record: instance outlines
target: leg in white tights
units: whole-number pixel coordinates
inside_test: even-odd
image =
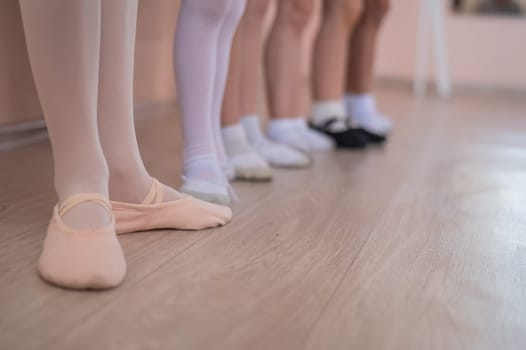
[[[228,66],[231,41],[245,4],[245,0],[182,0],[174,44],[174,65],[181,111],[184,140],[184,168],[185,182],[182,189],[201,198],[222,203],[228,203],[227,182],[220,164],[216,142],[219,126],[220,100],[214,100],[215,93],[222,98]],[[220,40],[228,41],[220,46]]]
[[[215,146],[219,161],[226,173],[227,177],[232,174],[228,174],[229,170],[227,162],[228,162],[222,138],[221,129],[221,112],[227,81],[231,51],[234,36],[246,7],[246,0],[232,0],[229,12],[221,26],[217,50],[216,76],[215,76],[212,108],[213,130]]]

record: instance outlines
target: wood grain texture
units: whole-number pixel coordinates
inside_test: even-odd
[[[379,91],[382,108],[396,117],[396,132],[386,147],[372,148],[364,152],[342,152],[316,156],[313,169],[290,171],[277,170],[273,183],[233,185],[242,201],[234,206],[235,218],[227,227],[199,232],[161,231],[128,235],[121,239],[130,268],[123,286],[110,292],[95,293],[66,291],[46,285],[36,276],[35,265],[54,200],[50,149],[46,142],[0,154],[0,330],[0,349],[419,349],[526,349],[526,200],[525,101],[504,96],[464,96],[448,101],[428,99],[415,100],[401,91],[385,89]],[[175,186],[179,185],[180,157],[180,137],[173,105],[144,112],[137,122],[142,153],[152,174]]]

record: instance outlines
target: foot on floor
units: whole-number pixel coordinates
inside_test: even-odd
[[[287,145],[271,141],[266,139],[256,144],[252,144],[253,149],[267,161],[271,166],[279,168],[304,168],[310,166],[311,162],[310,158],[303,153]]]
[[[309,129],[304,118],[283,118],[269,121],[268,132],[269,138],[275,142],[287,145],[305,153],[323,152],[332,150],[335,147],[333,141],[325,135],[314,130]]]
[[[338,148],[353,149],[360,149],[366,147],[368,143],[368,140],[359,129],[353,128],[349,126],[347,121],[344,103],[342,99],[337,99],[333,100],[326,100],[314,101],[311,112],[311,120],[310,127],[326,135],[332,139]]]
[[[105,289],[115,287],[121,283],[126,273],[126,264],[122,250],[116,236],[115,223],[114,217],[111,211],[111,205],[105,196],[95,193],[84,193],[72,196],[54,208],[53,216],[49,225],[38,266],[38,270],[42,278],[51,283],[62,287],[74,289]],[[106,211],[106,222],[100,224],[93,224],[88,227],[77,228],[73,227],[73,216],[92,213],[94,205],[99,206]],[[70,213],[66,223],[63,219]]]
[[[222,137],[227,155],[235,173],[235,178],[239,180],[260,181],[268,181],[272,179],[272,172],[268,163],[249,145],[242,124],[234,124],[236,125],[227,126],[222,128]]]
[[[228,180],[215,155],[205,155],[188,160],[185,160],[184,169],[183,184],[180,191],[205,201],[222,205],[228,205],[230,202],[230,197]]]
[[[230,221],[232,216],[232,212],[230,208],[222,205],[215,204],[186,195],[180,194],[179,199],[165,201],[163,186],[158,180],[152,178],[152,184],[150,190],[144,200],[141,204],[128,203],[112,201],[111,203],[116,221],[116,230],[117,234],[122,234],[131,232],[161,229],[200,230],[224,225]]]
[[[247,140],[250,146],[273,167],[294,168],[301,168],[308,167],[311,163],[310,158],[303,153],[287,145],[274,142],[265,136],[261,130],[260,121],[257,114],[252,114],[241,117],[241,122],[243,126]]]
[[[344,120],[338,120],[336,117],[327,121],[322,125],[316,125],[311,123],[310,127],[330,137],[334,142],[338,148],[349,149],[363,149],[367,147],[368,143],[368,137],[364,134],[362,130],[350,127]],[[344,127],[341,127],[342,123]]]
[[[392,131],[393,127],[393,123],[390,119],[378,112],[374,97],[369,94],[348,94],[345,98],[346,110],[350,125],[355,128],[361,129],[362,133],[367,137],[370,142],[376,143],[380,143],[384,142]]]

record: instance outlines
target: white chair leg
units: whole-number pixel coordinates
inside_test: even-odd
[[[435,75],[438,93],[442,96],[448,96],[451,92],[451,85],[448,70],[444,22],[443,5],[441,0],[420,0],[420,8],[419,23],[417,37],[417,46],[415,70],[414,85],[414,93],[418,96],[424,95],[426,91],[430,59],[430,49],[431,51],[430,41],[433,40],[433,48],[436,67],[435,71]]]
[[[422,96],[425,94],[427,85],[427,77],[429,66],[429,49],[430,51],[429,38],[430,34],[429,27],[429,0],[420,0],[420,7],[419,22],[417,36],[416,61],[415,63],[414,92],[417,96]]]
[[[434,40],[435,52],[436,75],[437,90],[440,96],[446,97],[450,95],[451,91],[451,86],[450,82],[447,61],[448,63],[447,57],[444,22],[444,10],[442,1],[438,0],[433,0],[432,3],[431,12],[433,16],[432,24]]]

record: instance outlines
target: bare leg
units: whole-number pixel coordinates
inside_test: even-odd
[[[356,94],[370,93],[371,91],[373,76],[373,69],[375,58],[375,51],[378,34],[382,21],[388,10],[389,6],[389,0],[365,0],[365,9],[357,25],[351,41],[349,59],[347,83],[347,91]]]
[[[301,37],[314,10],[314,0],[280,0],[278,4],[278,13],[266,45],[265,60],[267,93],[271,118],[287,118],[300,117],[302,109],[299,91],[301,84],[301,69],[298,63],[301,59]]]
[[[267,162],[256,152],[250,147],[243,127],[240,122],[241,116],[240,112],[241,102],[240,80],[241,70],[241,65],[240,38],[242,34],[242,28],[238,28],[233,42],[230,60],[229,74],[223,103],[221,136],[225,151],[230,164],[234,171],[234,177],[239,180],[269,180],[271,177],[271,171]]]
[[[228,76],[221,112],[221,125],[224,127],[239,124],[241,115],[240,113],[241,99],[240,83],[241,71],[241,63],[240,40],[242,28],[240,27],[237,31],[232,42],[232,45],[230,57],[230,62],[228,72]]]
[[[263,135],[257,110],[257,103],[262,53],[262,40],[263,22],[270,0],[248,0],[246,9],[241,21],[233,43],[229,77],[223,106],[222,121],[223,128],[222,133],[227,152],[236,173],[236,178],[266,179],[270,177],[269,163],[275,166],[303,167],[309,163],[308,159],[302,154],[284,145],[273,143]]]
[[[332,149],[334,145],[331,139],[324,135],[308,128],[305,115],[302,115],[302,98],[301,93],[302,79],[300,62],[301,58],[301,39],[313,13],[315,4],[313,0],[283,0],[278,3],[278,13],[267,44],[265,59],[267,90],[270,114],[272,119],[269,123],[268,132],[269,137],[274,141],[286,144],[299,150],[305,152],[327,151]]]
[[[102,27],[99,81],[98,119],[100,137],[106,159],[108,163],[110,175],[110,196],[112,200],[135,203],[141,203],[145,197],[152,183],[152,179],[145,167],[141,158],[135,132],[133,113],[133,71],[137,8],[137,0],[114,0],[102,2]],[[165,201],[181,198],[180,194],[174,190],[165,186],[163,189]]]
[[[264,17],[268,9],[270,0],[248,0],[247,8],[240,24],[240,41],[241,59],[240,94],[241,98],[240,105],[240,112],[241,116],[251,115],[257,113],[257,105],[261,66],[263,52],[262,49],[262,37]]]
[[[347,53],[347,48],[350,36],[361,13],[362,9],[362,0],[323,0],[323,14],[321,27],[315,45],[313,65],[313,92],[315,101],[333,101],[337,100],[342,101],[345,88],[345,80]]]
[[[56,191],[61,202],[74,194],[96,192],[108,197],[108,170],[99,139],[97,127],[97,102],[100,38],[101,2],[92,0],[77,0],[73,1],[57,0],[42,1],[36,0],[20,0],[27,44],[33,73],[50,136],[54,159]],[[87,202],[79,205],[63,216],[64,222],[77,228],[91,228],[103,226],[109,222],[107,211],[99,205]]]
[[[321,27],[315,45],[313,64],[313,93],[314,101],[311,112],[311,120],[314,128],[332,138],[339,148],[364,148],[367,144],[367,140],[359,131],[349,127],[346,117],[344,102],[345,82],[347,54],[347,46],[362,10],[362,0],[323,0],[323,13]]]
[[[374,142],[383,142],[392,129],[392,122],[376,110],[375,100],[371,93],[373,78],[373,69],[374,65],[376,44],[379,30],[383,19],[388,10],[389,4],[389,0],[365,0],[365,9],[359,21],[350,43],[349,65],[347,81],[347,95],[345,99],[347,114],[353,124],[363,129],[368,135],[370,140]]]

